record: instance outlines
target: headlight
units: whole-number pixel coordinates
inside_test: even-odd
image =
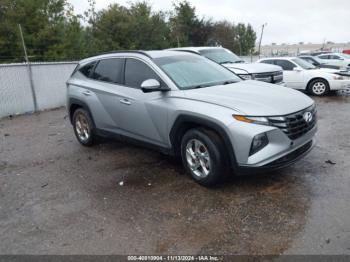
[[[333,75],[333,79],[336,80],[342,80],[345,78],[343,76],[337,75]]]
[[[245,116],[237,115],[233,115],[234,119],[235,119],[242,122],[258,124],[265,125],[269,125],[269,122],[268,118],[264,117],[255,117]]]
[[[239,76],[245,80],[252,80],[253,78],[253,76],[249,74],[239,74]]]
[[[268,145],[269,141],[267,136],[266,133],[262,133],[255,136],[252,141],[250,150],[249,155],[250,156],[256,153],[262,149],[267,145]]]

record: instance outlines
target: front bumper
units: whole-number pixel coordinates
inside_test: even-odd
[[[256,172],[258,170],[264,171],[281,168],[292,164],[310,152],[315,144],[315,136],[317,132],[317,125],[316,125],[306,133],[295,139],[291,139],[279,128],[267,126],[243,123],[236,123],[231,126],[231,134],[235,134],[231,137],[237,164],[236,168],[239,173],[248,171],[248,170]],[[251,142],[254,136],[265,132],[269,140],[269,144],[256,153],[250,156],[249,153]]]
[[[329,81],[330,90],[341,90],[350,88],[350,80],[346,79],[347,80],[339,80]]]
[[[286,83],[284,82],[278,82],[280,83],[275,83],[275,84],[280,86],[287,87]]]
[[[266,172],[284,168],[293,164],[299,160],[304,157],[312,150],[315,145],[316,144],[315,139],[313,139],[302,146],[289,153],[288,154],[281,157],[274,161],[262,166],[239,166],[239,173],[243,174],[250,173],[255,173]]]

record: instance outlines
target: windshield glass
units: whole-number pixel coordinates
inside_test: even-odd
[[[316,67],[310,63],[306,61],[299,58],[295,58],[291,60],[302,68],[307,70],[311,69],[315,69]]]
[[[155,63],[172,79],[179,89],[184,90],[212,86],[214,85],[227,84],[241,81],[239,77],[232,72],[225,68],[203,57],[196,55],[177,55],[173,56],[154,58]]]
[[[244,62],[243,60],[236,55],[230,51],[226,49],[222,48],[217,48],[213,49],[210,49],[200,50],[199,53],[204,56],[220,64],[229,63],[240,63]]]

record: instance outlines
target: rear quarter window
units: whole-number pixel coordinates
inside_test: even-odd
[[[78,71],[84,75],[84,76],[89,77],[90,77],[92,71],[96,63],[96,61],[89,63],[88,64],[83,66],[78,69]]]

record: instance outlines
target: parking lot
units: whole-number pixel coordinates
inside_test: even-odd
[[[103,142],[92,148],[82,147],[76,140],[65,109],[60,109],[0,120],[0,243],[0,253],[5,254],[203,254],[350,254],[350,138],[350,97],[348,93],[339,93],[328,97],[316,98],[319,121],[318,144],[309,155],[291,167],[273,173],[234,177],[224,184],[213,189],[201,187],[185,175],[181,163],[154,151],[118,142]]]

